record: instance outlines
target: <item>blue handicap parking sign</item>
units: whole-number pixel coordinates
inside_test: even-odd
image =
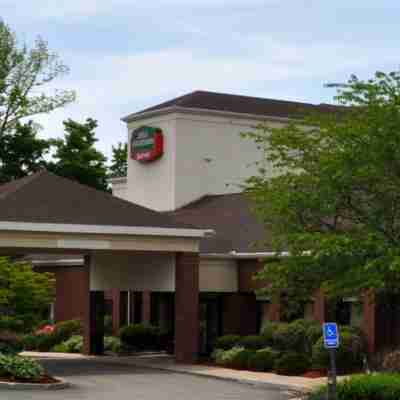
[[[336,323],[332,323],[328,322],[330,323],[324,323],[323,326],[323,332],[324,344],[326,348],[338,348],[339,346],[339,335],[338,328]]]

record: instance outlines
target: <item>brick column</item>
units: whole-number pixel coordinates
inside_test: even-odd
[[[278,322],[280,321],[280,317],[281,309],[280,311],[281,306],[279,298],[279,296],[276,296],[276,298],[271,299],[271,302],[268,308],[268,320],[272,322]]]
[[[142,294],[142,323],[145,324],[150,324],[151,320],[151,292],[149,291],[143,291]]]
[[[314,296],[313,313],[313,317],[315,321],[317,321],[322,324],[325,322],[325,297],[320,288],[319,290],[317,290]]]
[[[111,294],[113,307],[112,310],[112,315],[113,331],[114,335],[117,335],[119,331],[121,323],[120,318],[121,320],[120,305],[121,301],[120,290],[118,289],[112,289]]]
[[[104,348],[104,292],[100,291],[90,291],[90,272],[91,258],[88,254],[85,258],[84,264],[85,272],[83,276],[86,295],[84,296],[83,307],[83,353],[87,355],[98,355],[103,354]]]
[[[367,340],[368,351],[372,354],[375,350],[376,344],[376,310],[375,293],[371,290],[363,294],[363,321],[362,328]]]
[[[197,361],[199,346],[199,257],[198,253],[176,253],[175,278],[175,357],[177,362],[192,363]]]

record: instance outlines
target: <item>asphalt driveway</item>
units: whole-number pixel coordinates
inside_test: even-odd
[[[288,400],[288,395],[284,392],[274,389],[269,390],[236,383],[157,370],[107,363],[101,361],[85,360],[58,360],[47,360],[43,362],[51,374],[65,378],[74,385],[70,388],[58,391],[20,391],[0,390],[0,399],[15,400],[103,400],[199,400]]]

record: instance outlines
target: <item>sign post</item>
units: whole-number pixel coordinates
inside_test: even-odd
[[[330,370],[328,376],[328,400],[337,400],[337,392],[336,388],[337,384],[336,358],[336,350],[339,346],[339,335],[338,328],[336,323],[323,323],[323,331],[324,345],[326,349],[328,349],[330,357]]]

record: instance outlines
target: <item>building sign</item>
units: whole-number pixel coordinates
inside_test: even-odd
[[[140,162],[148,162],[153,161],[159,158],[163,155],[163,134],[161,129],[147,126],[142,126],[132,132],[131,140],[130,144],[131,154],[131,158]]]

